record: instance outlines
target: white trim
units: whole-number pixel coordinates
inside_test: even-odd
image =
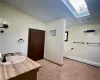
[[[66,58],[74,60],[88,64],[98,67],[100,67],[100,63],[93,62],[88,60],[81,59],[76,57],[68,56],[64,56],[64,58]]]

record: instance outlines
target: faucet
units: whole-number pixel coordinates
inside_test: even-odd
[[[11,53],[7,53],[9,54],[5,54],[3,58],[2,62],[7,62],[6,57],[7,55],[11,54],[13,56],[15,54]]]

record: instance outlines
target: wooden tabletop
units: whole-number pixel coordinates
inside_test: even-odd
[[[3,65],[5,64],[0,64],[0,80],[7,80],[11,78],[15,77],[19,75],[27,72],[33,70],[37,68],[40,68],[42,66],[32,60],[28,58],[25,58],[27,59],[23,62],[15,64]]]

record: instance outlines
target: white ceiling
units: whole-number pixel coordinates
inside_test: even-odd
[[[67,22],[67,25],[71,25],[69,26],[74,25],[81,24],[78,19],[76,19],[72,13],[70,11],[64,4],[61,0],[3,0],[8,4],[10,4],[15,7],[28,14],[44,22],[48,22],[58,19],[62,18],[66,18]],[[100,18],[100,0],[86,0],[87,5],[88,5],[91,16],[93,20],[94,21],[98,20],[99,21],[98,19]]]
[[[93,20],[100,20],[100,0],[86,0],[86,2],[88,6],[91,16]]]

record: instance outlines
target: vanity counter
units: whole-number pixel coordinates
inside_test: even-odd
[[[34,75],[35,73],[33,72],[37,72],[41,66],[42,65],[40,65],[32,60],[26,57],[25,61],[21,62],[22,63],[12,64],[7,65],[9,64],[5,65],[7,64],[0,64],[0,80],[23,80],[23,77],[24,78],[30,77],[32,78],[33,75],[34,76],[33,73]],[[34,78],[31,80],[36,80]],[[25,80],[26,80],[28,79],[24,79]],[[31,77],[31,74],[32,74],[32,75]],[[35,77],[37,76],[35,75],[35,76]],[[29,79],[29,80],[31,79],[27,78]],[[19,76],[21,77],[18,77]]]

